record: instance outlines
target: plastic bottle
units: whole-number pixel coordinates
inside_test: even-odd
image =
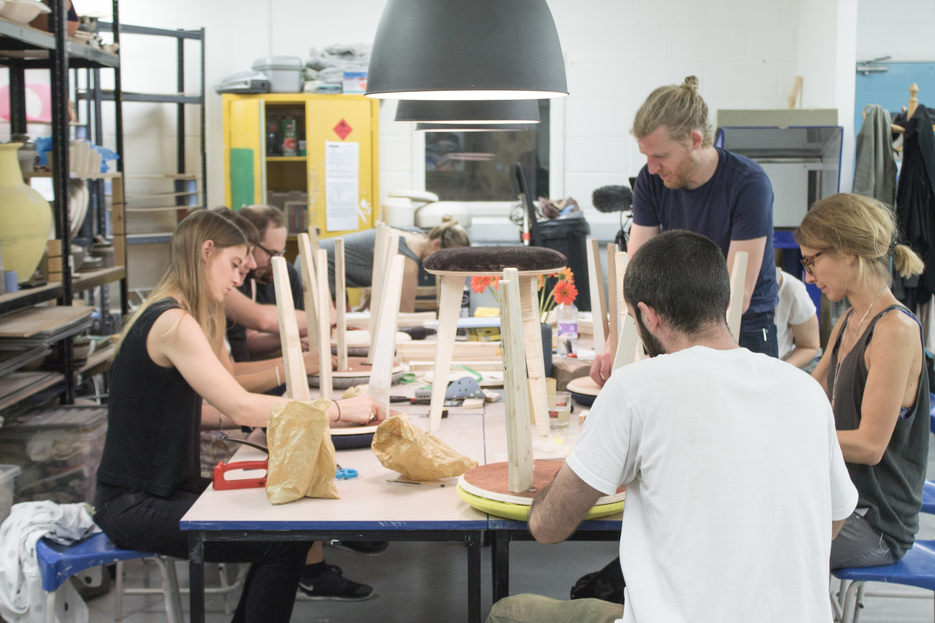
[[[295,157],[299,155],[298,148],[298,139],[297,120],[293,118],[286,118],[281,121],[280,127],[282,142],[282,155],[288,157]]]
[[[559,304],[557,312],[557,321],[558,325],[557,334],[557,354],[561,357],[566,357],[570,355],[577,356],[577,349],[578,329],[577,325],[578,313],[577,307],[573,304]]]
[[[270,157],[274,157],[283,155],[281,150],[282,144],[280,134],[279,124],[271,120],[268,125],[267,138],[266,136],[267,156]]]

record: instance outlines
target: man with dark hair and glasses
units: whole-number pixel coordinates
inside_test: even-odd
[[[568,538],[601,496],[613,494],[622,484],[627,487],[619,550],[621,568],[626,581],[624,605],[592,598],[563,601],[532,595],[509,596],[494,605],[487,623],[562,621],[589,623],[680,621],[715,621],[726,623],[809,621],[832,621],[827,589],[831,540],[857,505],[857,494],[845,466],[830,406],[821,385],[802,371],[775,358],[739,347],[725,324],[730,291],[728,270],[721,249],[707,237],[683,230],[671,230],[650,238],[633,254],[624,277],[624,297],[650,358],[621,368],[612,374],[593,404],[579,439],[551,484],[538,493],[530,510],[529,527],[538,542],[555,544]]]
[[[287,232],[281,211],[276,206],[254,205],[241,208],[238,213],[254,225],[259,234],[259,241],[252,251],[256,267],[248,273],[240,287],[225,298],[225,312],[229,321],[228,336],[233,361],[248,361],[277,355],[281,348],[275,290],[272,269],[272,258],[285,255]],[[297,312],[305,310],[301,276],[295,267],[287,263],[293,303]],[[306,332],[305,313],[296,313],[300,331]]]

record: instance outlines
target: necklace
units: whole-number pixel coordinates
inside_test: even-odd
[[[839,345],[838,354],[832,390],[831,404],[833,409],[835,404],[836,388],[838,381],[840,370],[845,357],[839,355],[844,349],[846,341],[846,325],[842,331],[840,346]],[[876,295],[860,320],[855,331],[855,336],[859,337],[861,328],[870,311],[875,303],[886,289],[885,285]]]

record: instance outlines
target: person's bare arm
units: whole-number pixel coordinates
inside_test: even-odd
[[[404,269],[400,299],[399,311],[403,313],[410,313],[415,311],[415,302],[418,284],[419,266],[412,258],[405,257]]]
[[[827,379],[830,368],[833,348],[845,319],[847,314],[843,313],[838,319],[834,326],[828,339],[827,346],[824,350],[822,356],[810,375],[817,381],[818,381],[829,397],[831,395],[827,386]]]
[[[806,366],[814,359],[818,352],[820,347],[819,324],[817,315],[813,315],[810,319],[803,323],[790,326],[794,339],[794,349],[783,360],[799,368]]]
[[[728,270],[733,270],[734,258],[737,252],[747,252],[748,256],[744,287],[743,312],[748,309],[762,265],[767,238],[763,237],[747,240],[732,240],[729,246],[727,261]]]
[[[879,463],[891,439],[900,409],[908,399],[911,404],[917,390],[922,363],[922,352],[918,324],[903,314],[898,312],[885,315],[875,326],[873,338],[866,352],[867,378],[860,410],[860,424],[856,430],[839,430],[837,434],[845,462],[872,465]]]
[[[832,539],[834,539],[840,532],[843,528],[847,520],[846,518],[841,520],[832,520]]]
[[[267,333],[279,334],[279,321],[277,307],[273,305],[267,305],[256,303],[241,292],[235,289],[224,298],[225,313],[228,319],[250,329]],[[306,329],[306,319],[303,311],[297,310],[295,316],[300,332],[304,333]]]
[[[533,500],[528,523],[531,532],[538,542],[548,544],[557,543],[565,540],[572,534],[602,494],[579,478],[567,464],[559,469],[552,483],[539,492]]]

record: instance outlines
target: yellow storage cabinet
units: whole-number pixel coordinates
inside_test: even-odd
[[[378,101],[358,95],[298,94],[223,95],[225,189],[226,205],[234,209],[253,204],[273,204],[283,208],[289,233],[293,236],[311,226],[317,227],[324,238],[373,227],[379,218],[378,159]],[[280,155],[283,119],[296,121],[298,139],[305,147],[305,155]]]

